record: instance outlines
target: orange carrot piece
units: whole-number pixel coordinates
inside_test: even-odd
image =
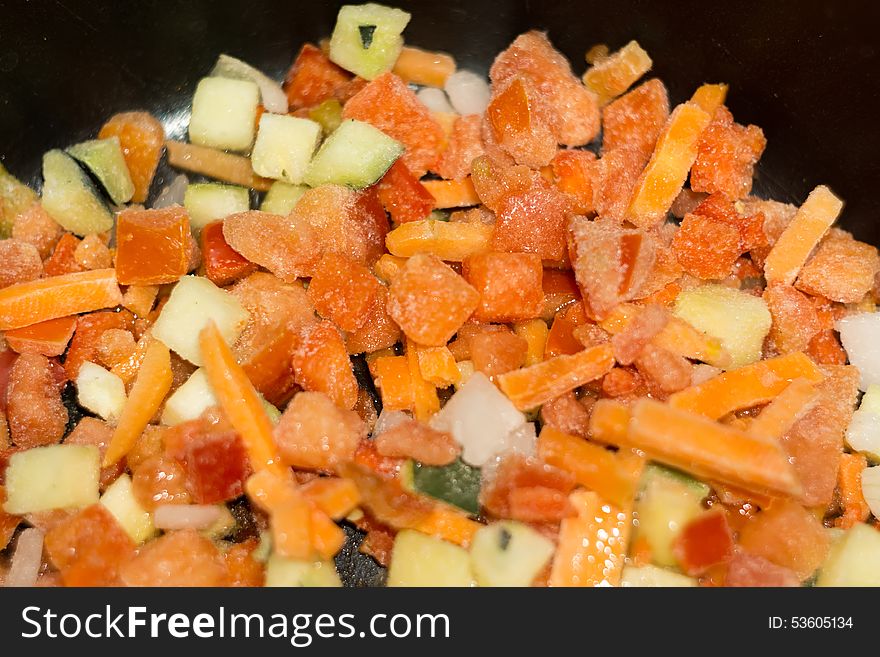
[[[408,360],[405,356],[381,356],[373,361],[370,366],[371,372],[382,399],[383,407],[389,410],[412,410],[415,405],[412,380]]]
[[[768,439],[777,440],[782,437],[795,422],[813,407],[814,402],[818,399],[818,391],[813,383],[805,379],[795,379],[772,401],[766,406],[748,428],[750,434]]]
[[[649,458],[683,470],[701,478],[714,479],[750,491],[773,494],[800,495],[800,485],[787,455],[780,445],[693,413],[643,397],[632,406],[632,418],[622,446],[643,450]]]
[[[541,362],[544,358],[549,331],[547,324],[543,319],[534,319],[514,324],[514,333],[520,337],[526,340],[527,346],[525,365],[528,366]]]
[[[407,259],[389,254],[385,252],[377,261],[373,266],[373,271],[375,275],[387,284],[391,283],[398,273],[402,270],[406,263]]]
[[[861,482],[862,472],[867,466],[867,460],[864,455],[858,454],[844,453],[841,457],[840,465],[838,471],[838,485],[839,497],[843,507],[843,514],[834,521],[835,526],[843,529],[847,529],[865,521],[870,516],[870,509],[864,498]]]
[[[587,323],[586,315],[583,304],[575,303],[559,311],[554,318],[547,334],[543,357],[547,359],[557,356],[574,354],[582,350],[583,346],[574,334],[575,329]]]
[[[245,484],[245,489],[250,499],[270,515],[270,527],[272,532],[273,548],[280,555],[291,558],[305,559],[313,557],[311,530],[313,514],[313,507],[297,487],[295,482],[287,471],[263,468],[251,476]]]
[[[122,299],[114,269],[100,269],[45,278],[10,286],[0,290],[0,331],[20,328],[49,320],[116,306]]]
[[[146,317],[152,309],[160,288],[154,285],[140,285],[138,286],[129,286],[123,295],[122,302],[123,306],[139,317]]]
[[[355,483],[350,479],[334,477],[322,477],[308,482],[300,487],[302,494],[319,509],[332,519],[339,520],[345,517],[360,504],[360,493]]]
[[[126,359],[112,367],[111,372],[120,377],[128,387],[134,380],[145,357],[148,348],[151,342],[151,337],[149,329],[138,341],[133,352]]]
[[[813,190],[778,239],[767,256],[764,265],[764,273],[768,284],[779,283],[790,285],[794,282],[810,254],[837,218],[843,207],[843,202],[831,192],[828,187],[820,185]]]
[[[470,177],[457,180],[431,180],[421,181],[423,185],[435,199],[436,208],[441,209],[475,206],[479,204],[480,200],[476,192]]]
[[[670,405],[679,409],[693,412],[716,420],[731,412],[756,406],[770,401],[782,393],[794,379],[802,378],[812,383],[819,383],[824,377],[813,361],[801,352],[793,352],[786,355],[758,362],[720,374],[698,385],[689,387],[674,394],[669,398]]]
[[[237,432],[241,435],[248,453],[251,465],[257,471],[267,468],[276,474],[284,472],[273,438],[273,426],[256,391],[215,325],[212,321],[201,332],[199,341],[208,380],[227,418]]]
[[[426,421],[440,409],[440,403],[436,387],[423,378],[420,367],[419,346],[411,340],[406,339],[406,354],[414,400],[414,413],[417,420]]]
[[[5,337],[10,348],[19,353],[36,353],[48,356],[58,356],[64,353],[76,327],[76,317],[63,317],[42,322],[6,332]]]
[[[158,410],[170,389],[173,378],[169,350],[167,346],[155,339],[151,339],[142,363],[104,457],[103,467],[108,467],[116,463],[128,453]]]
[[[543,462],[574,474],[578,484],[599,494],[603,500],[622,507],[632,504],[645,463],[644,457],[623,451],[614,452],[576,436],[570,435],[546,426],[542,430],[537,443],[537,453]]]
[[[589,433],[590,438],[604,444],[619,445],[625,439],[631,417],[629,408],[620,402],[609,399],[601,399],[596,401],[590,414]]]
[[[583,75],[583,81],[586,87],[595,93],[599,98],[600,105],[604,105],[623,93],[636,81],[652,67],[652,60],[646,51],[635,41],[631,41],[619,50],[596,61]]]
[[[456,71],[456,63],[453,57],[445,53],[428,51],[404,45],[392,71],[406,82],[426,86],[443,88],[448,77]]]
[[[331,560],[342,548],[346,539],[345,532],[337,525],[322,511],[310,503],[310,542],[318,557],[324,560]]]
[[[419,368],[422,378],[436,387],[444,388],[457,383],[461,377],[461,373],[456,365],[456,361],[447,346],[440,347],[429,347],[417,348],[417,352]]]
[[[531,366],[508,372],[497,377],[497,384],[519,410],[532,409],[581,385],[598,378],[608,372],[614,364],[611,344],[602,344],[571,355],[561,355]]]
[[[673,111],[659,139],[649,162],[637,183],[627,211],[627,218],[639,228],[649,228],[662,221],[679,193],[696,158],[701,134],[711,120],[711,116],[693,103],[683,103]]]
[[[448,506],[438,503],[429,513],[426,517],[419,521],[414,528],[423,533],[440,538],[464,547],[469,547],[475,533],[482,525],[468,517],[464,514]]]
[[[259,191],[267,191],[274,181],[270,179],[259,177],[253,172],[250,159],[242,156],[232,154],[206,147],[175,141],[166,141],[166,146],[169,164],[173,167],[219,180],[252,188]]]
[[[569,500],[577,513],[577,517],[567,518],[561,522],[557,548],[551,568],[549,585],[556,587],[588,587],[618,585],[626,557],[632,524],[631,511],[613,506],[603,501],[596,492],[577,490],[570,494]]]
[[[709,84],[708,83],[700,86],[694,93],[690,101],[697,105],[712,117],[716,110],[725,103],[728,90],[728,85],[723,83],[717,84]]]

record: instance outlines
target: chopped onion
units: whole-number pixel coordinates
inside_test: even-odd
[[[482,466],[496,454],[510,448],[510,434],[525,425],[525,417],[512,403],[483,373],[476,372],[449,400],[443,408],[431,418],[430,425],[435,429],[449,433],[463,448],[462,459],[470,465]]]
[[[536,455],[536,445],[537,437],[535,424],[531,422],[527,422],[513,430],[508,435],[506,443],[506,449],[527,457]]]
[[[872,513],[876,517],[880,517],[880,466],[869,467],[862,471],[861,482],[863,496],[869,507]]]
[[[164,504],[156,507],[153,520],[156,528],[164,530],[172,530],[189,529],[200,530],[209,528],[221,518],[222,513],[221,508],[215,505],[179,504]]]
[[[42,562],[42,555],[44,534],[42,530],[35,528],[29,528],[22,531],[17,540],[15,551],[12,558],[10,568],[3,586],[9,587],[30,587],[35,585]]]
[[[441,89],[426,87],[418,91],[416,95],[423,104],[430,110],[434,112],[450,113],[455,112],[447,97],[446,93]]]
[[[880,313],[859,313],[848,316],[838,322],[836,327],[840,334],[841,342],[849,357],[849,361],[859,369],[861,376],[861,383],[860,387],[864,392],[870,384],[880,384]]]
[[[482,114],[488,105],[490,98],[490,90],[487,81],[481,76],[466,70],[461,70],[450,75],[445,84],[445,90],[455,111],[462,115],[473,114]]]
[[[374,426],[372,436],[374,438],[411,418],[410,415],[403,411],[390,411],[383,409],[378,418]]]
[[[880,461],[880,416],[869,411],[860,409],[854,413],[849,426],[846,431],[846,443],[854,450],[863,454],[874,461]]]
[[[259,87],[261,95],[261,101],[266,111],[279,114],[286,114],[288,110],[288,102],[287,97],[280,84],[276,82],[257,69],[242,61],[225,54],[221,54],[210,76],[253,81]]]
[[[188,186],[188,180],[187,176],[183,174],[179,174],[167,185],[163,187],[152,207],[156,210],[174,205],[183,205],[185,193]]]

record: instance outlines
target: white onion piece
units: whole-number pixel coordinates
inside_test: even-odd
[[[383,409],[378,418],[374,426],[372,436],[374,438],[410,419],[410,415],[403,411],[388,411]]]
[[[42,562],[42,556],[44,532],[36,528],[29,528],[22,531],[17,540],[15,551],[12,557],[11,564],[3,586],[9,587],[30,587],[35,585]]]
[[[861,480],[862,491],[864,498],[872,513],[876,517],[880,517],[880,466],[875,466],[866,468],[862,471]]]
[[[427,87],[419,90],[416,94],[418,98],[427,108],[433,112],[450,113],[455,112],[445,92],[440,89]]]
[[[288,110],[288,102],[287,97],[280,84],[276,82],[257,69],[238,59],[222,53],[218,59],[216,64],[210,75],[218,77],[247,80],[251,81],[258,85],[261,95],[261,101],[266,111],[279,114],[286,114]]]
[[[521,455],[528,457],[536,455],[536,445],[537,437],[535,423],[528,422],[508,433],[506,449]]]
[[[183,205],[185,193],[188,186],[188,180],[187,175],[179,174],[167,185],[163,187],[152,206],[155,210],[175,205]]]
[[[448,77],[445,86],[445,90],[455,111],[461,115],[476,114],[482,114],[488,105],[490,98],[490,90],[486,79],[468,70],[459,70]]]
[[[880,461],[880,416],[865,410],[860,409],[854,413],[849,426],[846,431],[846,443],[854,450],[863,454],[873,461]]]
[[[221,518],[221,509],[215,505],[179,504],[164,504],[156,507],[153,520],[156,528],[164,530],[174,530],[189,529],[200,530],[209,528]]]
[[[462,459],[470,465],[482,466],[496,454],[509,448],[510,434],[525,424],[525,417],[512,403],[483,373],[476,372],[469,379],[430,420],[430,427],[449,433],[463,448]]]
[[[848,316],[837,322],[836,327],[839,332],[842,344],[847,353],[850,362],[859,369],[861,376],[860,390],[865,391],[870,384],[880,384],[880,313],[859,313]]]

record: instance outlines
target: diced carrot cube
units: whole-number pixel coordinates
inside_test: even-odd
[[[772,318],[772,323],[769,335],[769,341],[780,354],[806,350],[811,340],[821,329],[816,309],[807,296],[791,286],[783,285],[770,285],[764,291],[763,298],[766,302]]]
[[[576,150],[560,150],[552,160],[551,165],[557,188],[570,197],[572,204],[572,211],[578,214],[591,214],[595,209],[595,188],[598,182],[599,170],[599,164],[594,154],[588,151]]]
[[[639,153],[647,161],[654,149],[669,116],[669,105],[668,94],[664,84],[657,78],[648,81],[619,98],[605,107],[602,112],[603,134],[603,152],[619,148],[630,149]]]
[[[67,377],[71,380],[75,380],[83,362],[95,360],[100,337],[105,331],[113,329],[121,329],[129,331],[133,329],[133,316],[126,310],[121,312],[95,312],[76,318],[76,328],[64,364]]]
[[[294,396],[274,430],[274,438],[285,464],[299,468],[333,470],[339,462],[352,460],[361,438],[365,435],[365,427],[355,412],[340,408],[328,395],[318,392],[302,392]]]
[[[63,229],[51,217],[45,210],[41,203],[34,202],[26,209],[15,216],[12,226],[11,238],[32,244],[37,250],[41,258],[46,259],[51,255],[55,246],[64,233]],[[55,275],[60,272],[54,272],[47,275]]]
[[[369,269],[344,255],[328,253],[320,261],[311,279],[308,290],[308,296],[319,315],[334,322],[341,330],[354,331],[362,327],[366,320],[368,312],[380,294],[381,284]]]
[[[853,239],[848,236],[839,237],[831,235],[820,243],[810,258],[801,270],[795,285],[798,289],[813,295],[822,296],[841,303],[858,303],[874,286],[875,277],[880,271],[880,260],[877,249],[873,246]]]
[[[229,583],[225,561],[214,543],[194,530],[182,530],[167,533],[142,547],[136,556],[123,566],[120,573],[123,583],[128,586],[176,587],[212,587],[223,586]]]
[[[436,167],[436,172],[445,179],[462,180],[471,174],[471,164],[475,158],[483,155],[485,151],[482,138],[482,115],[477,115],[457,116],[453,125],[451,133],[447,139],[447,144]]]
[[[711,116],[714,116],[717,109],[722,106],[725,102],[729,86],[723,83],[717,84],[711,84],[707,83],[700,86],[693,94],[691,101],[700,107]]]
[[[498,85],[499,89],[494,94],[486,110],[486,116],[494,141],[519,164],[537,168],[547,165],[552,159],[556,150],[556,141],[547,122],[537,108],[537,91],[521,77],[512,77],[508,83]]]
[[[526,341],[526,345],[525,366],[533,365],[543,360],[548,338],[549,330],[546,323],[543,319],[535,319],[517,323],[514,326],[514,333]]]
[[[232,249],[226,241],[223,235],[223,223],[219,221],[210,223],[202,228],[200,239],[202,261],[207,278],[219,286],[225,286],[256,271],[257,266]]]
[[[421,375],[425,380],[439,388],[444,388],[459,382],[461,375],[452,354],[446,345],[437,347],[425,347],[417,349],[418,362]]]
[[[403,161],[397,160],[379,182],[377,189],[379,198],[386,211],[391,215],[392,220],[398,224],[425,219],[434,207],[435,200],[433,196],[419,180],[412,174]]]
[[[64,233],[55,246],[51,256],[44,262],[44,270],[46,275],[51,277],[83,271],[84,268],[76,262],[75,255],[76,250],[81,240],[71,233]]]
[[[323,321],[309,328],[304,329],[293,355],[292,363],[296,382],[306,390],[326,393],[338,406],[350,410],[356,405],[358,394],[358,385],[354,375],[345,344],[337,328],[329,322]]]
[[[590,89],[599,96],[600,103],[604,105],[610,100],[624,93],[629,87],[652,67],[652,60],[645,50],[635,41],[630,41],[624,47],[594,63],[592,67],[585,72],[583,79],[585,86]]]
[[[40,278],[43,273],[43,265],[37,248],[31,244],[27,242],[12,238],[0,240],[0,288],[4,288],[17,283],[23,283]]]
[[[589,433],[589,424],[591,412],[587,405],[578,400],[573,392],[569,392],[545,403],[541,408],[540,416],[543,428],[552,428],[560,432],[586,438]],[[592,401],[589,397],[584,399]]]
[[[536,254],[518,253],[495,253],[476,254],[463,262],[463,276],[480,293],[480,301],[473,315],[476,320],[486,322],[506,322],[530,319],[539,316],[543,307],[543,294],[542,283],[543,271],[541,259]]]
[[[373,361],[370,366],[371,372],[382,398],[383,408],[390,410],[412,410],[415,403],[411,376],[407,358],[403,356],[382,356]]]
[[[335,95],[344,85],[350,81],[352,76],[334,63],[317,47],[307,42],[302,47],[296,59],[286,75],[284,87],[291,110],[303,107],[312,107]]]
[[[476,308],[479,301],[479,293],[436,256],[418,255],[409,259],[403,270],[393,281],[389,289],[388,312],[408,337],[425,346],[444,346]]]
[[[135,188],[132,203],[143,203],[147,198],[152,181],[162,153],[165,136],[162,124],[153,116],[145,112],[124,112],[112,116],[100,129],[98,136],[102,140],[116,135],[119,139],[124,158]]]
[[[387,308],[388,291],[383,285],[377,289],[378,294],[365,316],[363,325],[358,329],[346,335],[346,345],[350,354],[371,353],[394,346],[401,338],[401,330],[388,313]]]
[[[423,378],[420,367],[418,353],[421,347],[407,337],[406,344],[406,356],[409,369],[414,403],[414,415],[418,420],[426,421],[440,409],[440,401],[435,386]]]
[[[471,358],[475,370],[481,372],[494,381],[498,376],[524,366],[528,344],[524,339],[508,331],[498,331],[479,333],[471,338]]]
[[[612,368],[614,363],[611,346],[606,344],[586,349],[576,354],[558,356],[532,366],[503,374],[498,377],[498,384],[501,389],[521,411],[537,407],[547,401],[600,377]]]
[[[61,399],[63,380],[58,374],[61,370],[56,363],[41,355],[31,353],[18,356],[8,371],[8,381],[4,388],[5,410],[8,427],[8,435],[17,447],[26,449],[59,442],[64,434],[68,418],[68,413]]]
[[[360,501],[360,494],[354,482],[349,479],[334,477],[322,477],[311,481],[301,486],[300,490],[304,497],[333,520],[341,520],[357,507]]]
[[[87,270],[92,270],[113,267],[113,256],[105,241],[100,235],[92,234],[84,237],[79,243],[74,253],[74,258],[79,265]]]
[[[456,63],[452,56],[445,53],[427,51],[412,47],[404,46],[393,68],[393,72],[399,76],[406,82],[420,85],[443,88],[447,79],[456,69]]]
[[[188,216],[182,207],[173,206],[158,210],[148,210],[128,209],[120,213],[117,220],[117,245],[116,268],[120,283],[126,285],[151,285],[175,282],[188,271],[191,239]]]
[[[64,353],[76,327],[76,317],[65,317],[51,320],[18,329],[10,330],[5,333],[5,339],[10,348],[19,353],[36,353],[48,356],[58,356]]]
[[[729,276],[738,258],[742,252],[740,232],[733,224],[717,221],[699,214],[686,214],[672,241],[672,250],[685,272],[702,279],[711,280],[722,279]]]
[[[700,140],[699,152],[691,170],[690,185],[695,192],[722,193],[732,199],[744,198],[751,192],[754,167],[760,158],[766,145],[766,140],[761,129],[756,125],[742,126],[733,122],[733,117],[727,108],[722,105],[715,111],[712,121],[705,130]]]

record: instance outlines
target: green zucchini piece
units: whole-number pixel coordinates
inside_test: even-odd
[[[404,152],[404,146],[368,123],[355,120],[346,120],[325,140],[311,162],[305,176],[305,183],[313,188],[323,184],[338,184],[360,189],[376,183]]]
[[[497,586],[520,587],[529,586],[552,557],[555,549],[554,543],[527,525],[513,521],[499,521],[483,527],[476,532],[470,546],[472,569],[480,586]]]
[[[338,128],[342,121],[342,105],[336,98],[331,98],[324,101],[309,111],[309,118],[320,124],[325,135],[330,134]]]
[[[43,158],[43,182],[42,202],[44,209],[62,228],[80,236],[105,232],[113,227],[114,219],[108,208],[97,192],[93,183],[73,158],[57,148],[46,153]]]
[[[330,43],[330,59],[340,66],[368,80],[372,80],[383,72],[391,70],[399,55],[403,45],[402,33],[411,18],[410,14],[402,10],[372,3],[361,5],[346,5],[340,9]]]
[[[211,222],[222,219],[232,214],[247,211],[250,207],[249,191],[243,187],[218,183],[198,183],[188,185],[184,197],[184,206],[189,214],[191,229],[198,231]]]
[[[429,466],[414,462],[412,470],[413,486],[415,491],[440,500],[464,510],[473,515],[477,515],[480,509],[479,498],[481,483],[481,470],[464,463],[460,458],[447,466]]]
[[[307,119],[284,115],[264,113],[260,119],[258,131],[251,158],[254,172],[258,175],[283,181],[292,184],[300,184],[321,137],[322,128],[317,122]]]
[[[128,168],[125,162],[119,139],[116,135],[106,139],[91,140],[77,144],[68,148],[67,153],[91,171],[104,188],[114,204],[119,205],[126,203],[131,200],[135,190]]]
[[[261,211],[273,214],[285,216],[289,214],[300,198],[309,188],[303,185],[293,185],[278,181],[273,183],[267,192],[260,206]]]
[[[5,239],[11,236],[12,228],[15,217],[37,201],[37,194],[29,187],[21,182],[0,164],[0,239]]]

